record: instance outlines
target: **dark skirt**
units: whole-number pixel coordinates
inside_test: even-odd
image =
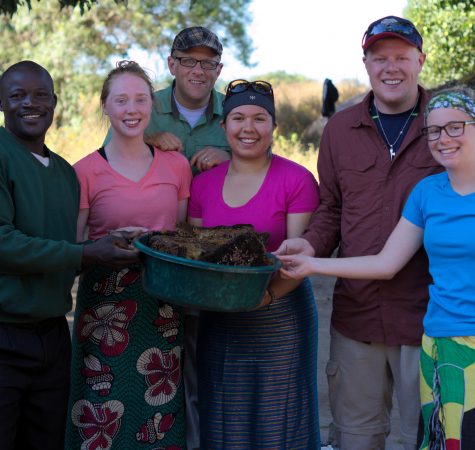
[[[317,312],[311,284],[306,280],[296,290],[284,297],[276,300],[270,307],[244,313],[226,313],[202,312],[198,342],[199,396],[201,443],[200,449],[320,449],[317,388]]]
[[[77,299],[73,336],[72,379],[65,449],[70,450],[110,450],[172,448],[176,450],[185,449],[185,427],[182,370],[183,329],[181,312],[174,307],[149,296],[143,291],[139,267],[132,267],[118,272],[97,266],[84,274],[80,282]]]

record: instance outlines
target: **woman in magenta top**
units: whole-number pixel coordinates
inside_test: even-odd
[[[183,326],[181,310],[147,295],[142,288],[140,266],[131,266],[118,271],[97,265],[82,275],[78,291],[73,338],[72,378],[66,444],[68,450],[97,449],[108,450],[168,448],[185,449],[185,424],[182,373]],[[152,107],[152,84],[146,73],[135,62],[123,61],[109,74],[104,83],[101,96],[102,109],[111,122],[112,138],[106,146],[85,157],[74,166],[81,185],[80,212],[78,222],[78,240],[98,239],[112,230],[125,229],[134,231],[174,229],[177,222],[185,220],[191,179],[191,170],[187,159],[178,152],[163,152],[144,143],[143,133],[149,121]]]
[[[233,313],[201,312],[198,346],[198,366],[201,449],[248,449],[252,448],[295,449],[320,449],[316,379],[317,345],[317,313],[310,281],[298,282],[275,276],[272,280],[258,309],[251,312]],[[271,234],[267,244],[268,252],[276,249],[284,239],[302,234],[312,214],[319,204],[318,187],[313,175],[303,167],[291,161],[271,153],[272,136],[275,126],[275,111],[272,87],[265,81],[248,82],[244,80],[235,80],[229,84],[223,106],[223,126],[232,151],[232,159],[194,178],[188,212],[188,221],[194,225],[210,227],[219,225],[252,224],[257,231]]]

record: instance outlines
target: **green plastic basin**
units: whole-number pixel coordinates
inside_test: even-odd
[[[142,280],[145,291],[151,295],[165,301],[176,304],[197,309],[229,312],[238,311],[246,311],[256,308],[262,299],[266,288],[273,274],[280,268],[281,264],[279,260],[269,253],[268,257],[273,261],[272,265],[260,267],[228,266],[187,259],[156,251],[147,245],[149,239],[149,235],[145,235],[134,241],[134,245],[142,252],[143,270]]]

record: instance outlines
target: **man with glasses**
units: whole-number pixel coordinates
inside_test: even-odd
[[[150,122],[145,132],[145,140],[165,151],[181,151],[189,160],[194,172],[206,170],[230,158],[230,150],[220,124],[221,120],[223,95],[214,89],[215,83],[222,70],[221,58],[223,47],[217,36],[207,28],[196,26],[182,29],[175,37],[167,61],[169,70],[174,79],[170,87],[154,92],[154,103]],[[111,138],[109,130],[105,143]]]
[[[390,15],[373,22],[362,37],[363,59],[372,89],[362,102],[333,115],[325,127],[320,146],[318,164],[321,204],[313,216],[309,228],[301,238],[284,241],[277,253],[302,253],[323,257],[330,256],[337,247],[339,257],[378,254],[400,217],[403,206],[413,186],[421,179],[442,169],[430,156],[426,138],[422,135],[423,111],[428,99],[425,91],[417,84],[425,59],[422,49],[422,37],[410,21]],[[415,450],[420,412],[419,395],[419,352],[422,333],[422,320],[427,304],[430,280],[425,253],[421,249],[394,279],[382,281],[338,279],[334,290],[331,329],[330,358],[326,368],[333,421],[330,440],[342,450],[384,450],[386,437],[390,430],[390,417],[394,385],[400,413],[401,431],[405,450]]]

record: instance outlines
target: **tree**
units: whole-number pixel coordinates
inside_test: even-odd
[[[466,77],[475,72],[475,6],[473,0],[408,0],[408,6],[405,11],[405,16],[412,20],[424,38],[424,51],[428,56],[421,76],[422,80],[429,88],[446,83],[452,80]]]
[[[3,1],[0,1],[0,14],[3,14],[12,16],[18,11],[18,7],[26,6],[31,10],[31,0],[7,0]],[[86,9],[90,9],[93,3],[97,3],[97,0],[58,0],[58,4],[61,9],[67,6],[71,6],[75,7],[78,5],[82,14]],[[128,0],[114,0],[118,3],[126,3]]]
[[[72,6],[65,6],[59,11],[58,0],[41,0],[30,5],[31,9],[21,7],[13,17],[0,16],[0,37],[3,43],[0,49],[0,67],[2,71],[12,63],[25,59],[34,60],[48,69],[53,77],[60,102],[57,109],[55,122],[58,127],[80,121],[82,106],[98,95],[103,76],[111,68],[110,57],[127,59],[131,49],[139,49],[163,55],[163,60],[168,55],[173,38],[180,29],[195,24],[203,25],[212,29],[221,37],[226,50],[233,47],[236,57],[248,65],[253,47],[244,27],[251,21],[248,6],[251,0],[196,0],[192,1],[174,0],[130,0],[126,2],[115,0],[102,0],[83,12]],[[63,3],[75,3],[79,4],[80,0],[63,0]],[[16,0],[19,5],[28,0]]]

